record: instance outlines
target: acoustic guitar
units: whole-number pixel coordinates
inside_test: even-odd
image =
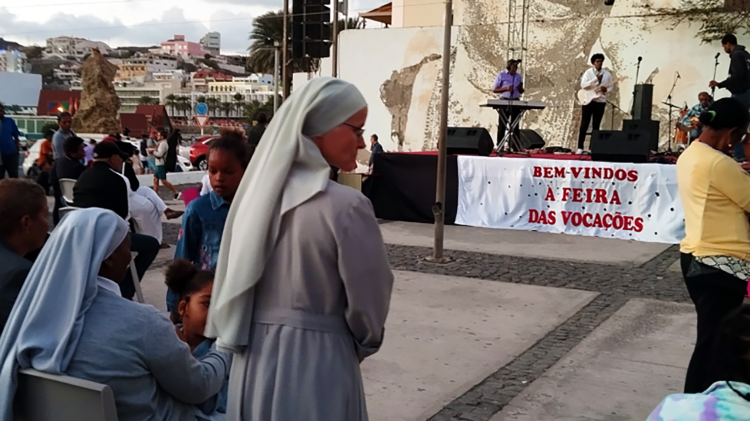
[[[577,94],[580,105],[584,106],[590,103],[600,95],[596,92],[596,88],[603,87],[608,88],[612,86],[616,83],[620,81],[624,80],[628,78],[627,76],[623,76],[612,80],[611,82],[606,83],[602,85],[593,86],[589,88],[580,89]]]

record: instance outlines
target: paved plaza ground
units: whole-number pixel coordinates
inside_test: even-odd
[[[432,225],[380,221],[396,279],[383,349],[362,364],[370,419],[374,421],[448,421],[644,420],[664,396],[681,390],[695,335],[695,315],[677,265],[678,248],[671,245],[520,231],[483,229],[454,226],[446,228],[446,254],[453,262],[439,266],[422,260],[431,253]],[[162,251],[142,282],[147,302],[165,311],[163,269],[174,253],[174,247]],[[166,243],[175,244],[179,228],[180,219],[164,222]],[[167,201],[171,208],[182,209],[181,202]]]

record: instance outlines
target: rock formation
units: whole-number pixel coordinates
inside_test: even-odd
[[[120,101],[116,93],[112,82],[115,77],[118,67],[107,60],[98,49],[92,49],[91,55],[80,68],[82,79],[82,92],[79,107],[73,119],[73,130],[80,133],[91,133],[112,134],[121,132],[121,126],[118,114],[120,106]]]

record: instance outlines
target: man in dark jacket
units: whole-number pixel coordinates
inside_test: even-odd
[[[248,134],[248,142],[250,145],[257,146],[259,143],[263,135],[268,124],[268,118],[266,114],[260,111],[256,118],[257,125],[252,128]]]
[[[741,45],[737,45],[737,40],[735,36],[731,34],[727,34],[722,39],[722,44],[724,51],[730,55],[729,77],[720,83],[713,80],[708,85],[712,88],[717,87],[727,89],[732,95],[732,97],[743,103],[746,107],[750,108],[750,53]],[[744,151],[740,142],[735,147],[735,159],[740,160],[745,160]]]
[[[76,136],[72,136],[64,140],[63,145],[64,156],[55,161],[50,172],[50,184],[52,185],[55,195],[55,202],[53,210],[53,223],[58,224],[60,219],[59,210],[62,205],[62,191],[58,181],[61,179],[70,179],[77,180],[82,173],[87,169],[81,162],[85,157],[84,140]]]
[[[122,175],[123,161],[129,157],[121,151],[114,142],[100,142],[94,149],[94,165],[82,173],[74,188],[74,206],[83,208],[96,207],[111,210],[127,221],[129,216],[129,194],[125,180]],[[144,274],[156,257],[160,248],[159,242],[153,237],[141,234],[131,233],[131,251],[139,253],[134,260],[139,279],[143,279]],[[128,277],[124,283],[120,285],[122,296],[131,300],[136,293],[129,270]]]
[[[0,263],[0,321],[0,334],[1,334],[24,282],[32,266],[32,262],[27,260],[23,256],[42,247],[47,237],[48,225],[48,206],[45,192],[39,185],[28,180],[20,179],[5,179],[0,181]]]

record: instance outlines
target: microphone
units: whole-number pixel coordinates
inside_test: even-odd
[[[638,58],[638,59],[639,64],[642,60],[642,58],[640,55]]]
[[[676,73],[677,79],[681,79],[681,77],[678,71],[676,71]]]
[[[716,59],[718,59],[720,55],[720,53],[716,53],[715,58]]]

